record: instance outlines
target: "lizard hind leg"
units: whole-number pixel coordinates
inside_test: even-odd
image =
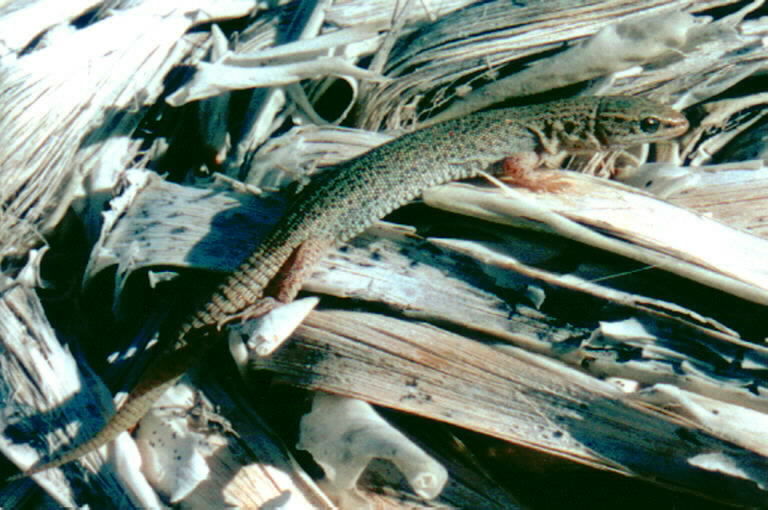
[[[229,317],[227,323],[238,319],[243,320],[260,317],[268,313],[279,305],[292,302],[300,290],[303,284],[312,273],[315,266],[335,244],[334,240],[319,238],[311,238],[304,241],[294,248],[290,255],[280,267],[276,274],[264,289],[262,298],[247,307],[235,315]]]

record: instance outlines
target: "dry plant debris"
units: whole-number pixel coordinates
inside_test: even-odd
[[[126,433],[108,449],[34,478],[52,503],[64,506],[304,508],[600,508],[589,500],[596,490],[612,509],[630,483],[640,503],[684,507],[765,507],[768,494],[768,346],[767,116],[768,14],[762,0],[629,0],[533,2],[449,0],[222,1],[91,1],[0,0],[0,444],[9,474],[95,432],[149,360],[154,336],[168,312],[189,302],[196,289],[236,266],[280,214],[294,184],[412,129],[498,104],[522,104],[571,95],[642,95],[684,110],[692,130],[672,143],[550,163],[580,171],[560,174],[561,191],[544,193],[480,182],[443,185],[326,258],[304,287],[314,297],[286,313],[291,317],[247,323],[228,332],[234,366],[224,345],[165,396],[133,437]],[[38,503],[31,479],[0,487],[0,507],[30,508]]]

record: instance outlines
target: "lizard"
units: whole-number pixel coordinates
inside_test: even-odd
[[[532,169],[546,157],[565,151],[571,153],[593,152],[665,140],[682,134],[689,128],[685,116],[670,107],[646,99],[624,96],[570,98],[536,105],[488,110],[435,124],[406,134],[319,174],[299,193],[285,214],[250,256],[233,272],[228,275],[203,304],[180,321],[163,343],[167,346],[148,367],[121,407],[95,436],[42,464],[34,465],[13,478],[25,477],[67,464],[101,447],[135,425],[166,390],[174,384],[212,342],[212,338],[228,323],[265,314],[276,305],[292,301],[314,265],[327,251],[348,241],[391,212],[419,196],[425,189],[451,181],[475,177],[490,169],[496,170],[523,165]]]

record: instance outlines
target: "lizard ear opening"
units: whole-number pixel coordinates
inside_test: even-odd
[[[650,134],[657,132],[660,127],[661,123],[659,119],[654,117],[646,117],[641,120],[640,125],[641,130],[645,133]]]

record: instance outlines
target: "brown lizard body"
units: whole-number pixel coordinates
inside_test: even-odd
[[[662,140],[685,133],[688,124],[684,116],[670,108],[644,99],[624,97],[590,97],[563,100],[539,105],[486,111],[433,125],[405,135],[321,174],[297,196],[294,204],[250,257],[220,285],[207,302],[184,320],[171,338],[173,344],[151,364],[120,409],[95,437],[46,463],[29,469],[19,476],[27,476],[68,463],[100,447],[137,423],[155,402],[196,360],[219,329],[235,319],[262,315],[276,302],[289,302],[294,298],[308,269],[329,249],[349,240],[389,213],[420,195],[425,189],[447,182],[475,176],[505,158],[534,154],[535,158],[563,150],[570,152],[595,151]]]

